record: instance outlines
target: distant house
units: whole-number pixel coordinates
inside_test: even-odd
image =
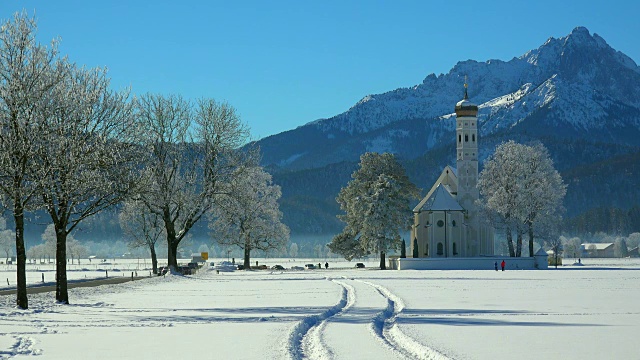
[[[614,257],[614,243],[582,243],[581,246],[581,257],[603,258],[607,258]]]
[[[628,256],[633,258],[637,258],[640,257],[640,251],[639,247],[635,247],[628,250]]]

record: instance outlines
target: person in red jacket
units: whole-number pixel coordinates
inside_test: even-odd
[[[501,268],[503,272],[505,269],[506,264],[504,260],[502,260],[501,264]]]

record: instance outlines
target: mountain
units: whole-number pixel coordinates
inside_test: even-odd
[[[294,232],[338,231],[341,225],[333,220],[338,212],[335,197],[340,188],[346,184],[362,153],[371,151],[395,153],[403,161],[412,180],[421,187],[428,189],[443,166],[454,162],[455,133],[453,111],[455,103],[462,98],[464,78],[468,77],[470,99],[479,105],[478,119],[482,160],[492,153],[496,145],[510,138],[520,142],[540,141],[548,147],[557,167],[566,176],[585,176],[577,168],[592,172],[592,178],[607,183],[606,166],[591,166],[597,163],[606,164],[615,158],[640,152],[640,68],[631,58],[609,46],[604,39],[582,27],[577,27],[569,35],[557,39],[552,37],[539,47],[509,61],[495,60],[480,62],[470,60],[459,62],[446,74],[430,74],[419,85],[394,90],[381,94],[367,95],[345,112],[330,118],[313,121],[295,129],[256,141],[263,153],[263,164],[269,167],[276,182],[282,185],[285,220]],[[607,199],[596,194],[586,202],[571,192],[582,189],[569,178],[564,178],[569,185],[566,207],[572,216],[596,206],[628,206],[630,201],[640,200],[637,189],[627,187],[619,189],[620,195]],[[623,176],[639,176],[635,167]],[[595,183],[591,189],[607,184]],[[617,198],[626,199],[618,205]]]

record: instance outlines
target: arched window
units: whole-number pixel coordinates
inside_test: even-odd
[[[459,142],[461,142],[461,135],[459,135]]]
[[[453,255],[455,255],[453,256],[458,255],[457,246],[457,245],[454,241],[452,247]]]
[[[465,134],[465,142],[468,142],[468,136],[469,135]]]
[[[443,245],[440,241],[437,245],[437,255],[443,255]]]
[[[455,227],[456,225],[456,221],[454,220],[452,220],[452,226]]]
[[[472,141],[475,142],[475,134],[472,134]]]

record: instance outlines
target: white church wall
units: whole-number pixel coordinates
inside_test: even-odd
[[[540,259],[537,257],[523,257],[519,258],[505,257],[491,257],[450,258],[389,258],[389,269],[398,270],[494,270],[496,261],[500,268],[500,263],[504,260],[506,264],[505,270],[523,270],[546,269],[548,268],[546,256],[544,256]]]

